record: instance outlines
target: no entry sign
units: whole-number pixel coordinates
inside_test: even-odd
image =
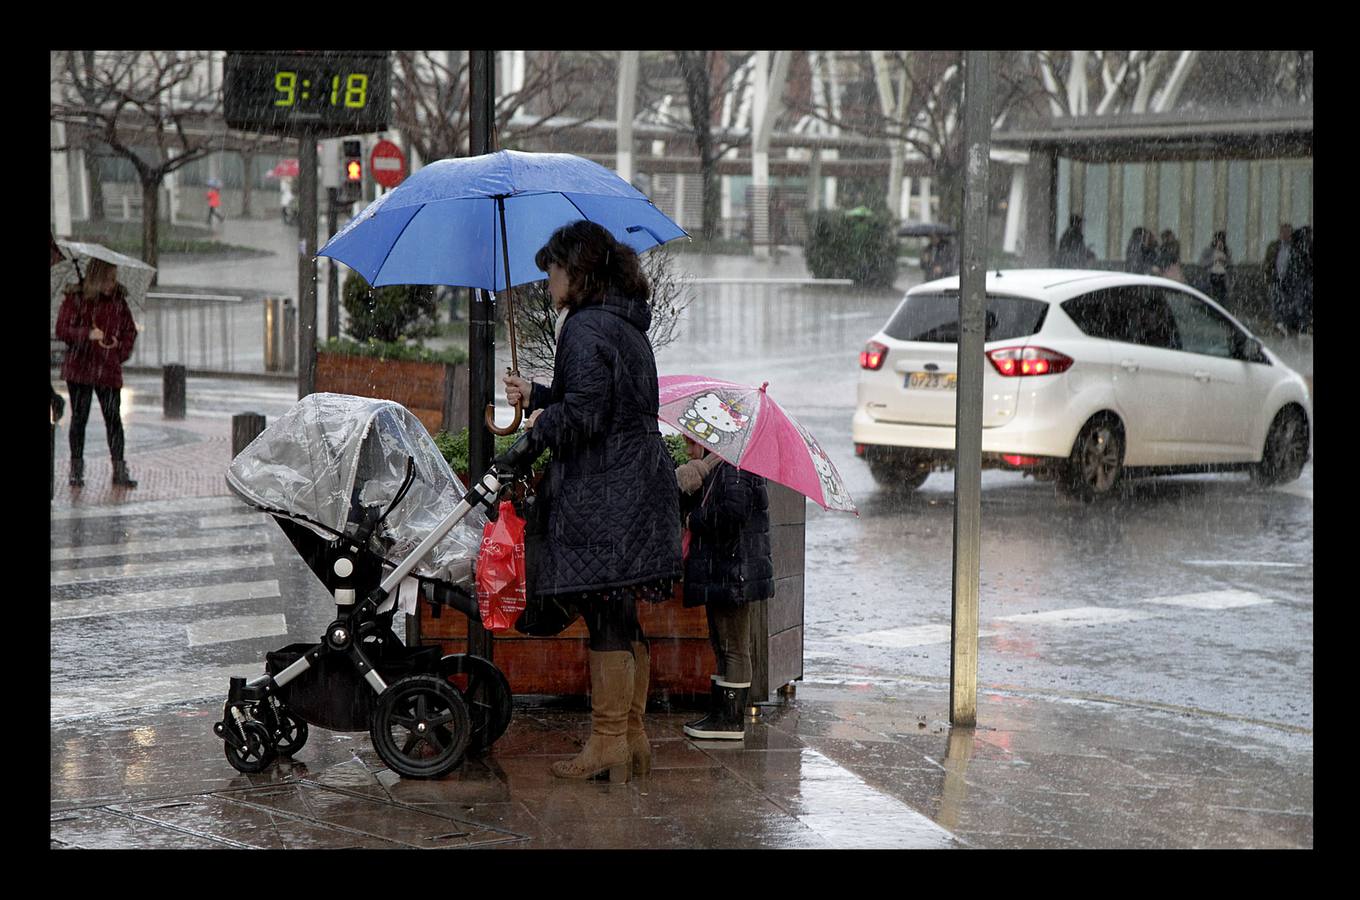
[[[406,175],[406,160],[398,146],[391,141],[381,140],[374,145],[370,159],[370,169],[373,179],[380,185],[389,189],[398,186]]]

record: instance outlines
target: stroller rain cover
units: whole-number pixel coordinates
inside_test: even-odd
[[[226,477],[229,488],[254,507],[301,522],[323,537],[352,536],[363,506],[385,511],[405,480],[408,458],[414,461],[414,479],[404,498],[395,506],[372,538],[369,549],[394,566],[410,554],[463,499],[465,491],[419,419],[399,403],[343,394],[317,393],[304,397],[239,453],[231,463]],[[420,562],[412,574],[468,587],[473,583],[473,564],[479,550],[487,518],[480,506],[475,506]]]

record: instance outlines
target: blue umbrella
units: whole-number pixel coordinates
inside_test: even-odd
[[[318,255],[336,259],[360,273],[373,287],[391,284],[437,284],[507,291],[511,304],[508,317],[513,375],[518,373],[511,287],[547,278],[533,258],[558,227],[586,218],[608,229],[616,239],[640,253],[687,234],[642,193],[607,168],[571,154],[530,153],[504,150],[479,156],[441,160],[424,167],[392,191],[372,203],[322,247]],[[495,434],[510,434],[520,425],[520,408],[507,429],[495,426],[493,407],[487,405],[486,423]]]
[[[367,207],[317,253],[338,260],[361,274],[371,285],[433,284],[502,290],[548,277],[534,262],[534,256],[557,228],[584,218],[606,227],[616,239],[641,253],[687,234],[641,192],[602,165],[574,155],[503,150],[480,156],[441,160],[423,168]]]

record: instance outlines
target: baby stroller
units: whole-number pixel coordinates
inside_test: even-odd
[[[414,578],[420,601],[450,607],[480,622],[473,592],[473,566],[487,518],[482,506],[493,510],[502,487],[511,484],[532,459],[527,435],[496,460],[481,480],[465,492],[418,418],[396,402],[320,392],[303,398],[236,456],[227,473],[228,486],[251,506],[272,514],[301,557],[335,598],[336,615],[318,644],[292,644],[267,654],[265,675],[252,679],[232,677],[222,720],[214,725],[230,764],[243,774],[263,771],[276,757],[294,755],[307,740],[309,724],[337,731],[369,731],[375,750],[388,767],[406,777],[437,778],[456,768],[466,751],[485,751],[509,725],[512,699],[506,677],[489,661],[466,653],[441,656],[438,647],[406,647],[392,629],[402,583]]]

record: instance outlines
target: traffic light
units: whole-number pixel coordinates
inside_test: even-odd
[[[342,144],[341,194],[344,202],[354,202],[362,196],[363,167],[362,158],[362,145],[360,140],[345,140]]]

